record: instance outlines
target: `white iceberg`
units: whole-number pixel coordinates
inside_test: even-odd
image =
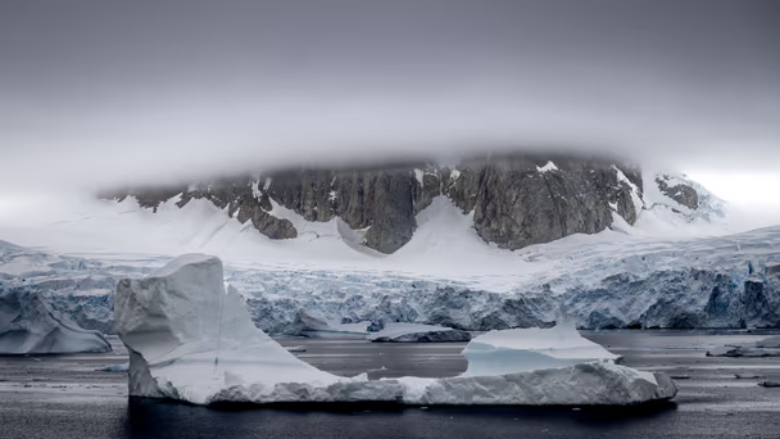
[[[382,330],[368,335],[367,339],[373,342],[410,342],[414,343],[427,342],[463,342],[471,340],[471,336],[468,332],[443,326],[406,323],[388,323]]]
[[[493,375],[530,371],[547,368],[558,368],[593,361],[600,361],[612,363],[621,358],[599,345],[581,336],[571,321],[547,329],[533,328],[492,331],[474,338],[463,351],[468,361],[467,376]]]
[[[340,377],[320,370],[300,360],[253,325],[238,293],[231,286],[225,292],[221,260],[205,255],[184,255],[145,279],[126,279],[118,282],[115,312],[117,331],[130,352],[129,387],[131,396],[171,398],[197,404],[209,404],[221,402],[247,402],[261,404],[303,402],[390,402],[417,405],[445,404],[452,405],[628,405],[672,398],[677,393],[674,383],[666,375],[647,373],[605,362],[591,362],[562,367],[484,376],[463,376],[443,379],[409,378],[368,381],[366,374],[351,378]]]
[[[302,361],[254,326],[238,293],[232,288],[224,289],[222,264],[219,258],[191,253],[178,258],[144,279],[124,279],[118,282],[115,309],[116,330],[130,352],[130,394],[140,396],[169,397],[201,404],[208,403],[210,397],[226,387],[239,383],[256,382],[268,386],[290,382],[303,381],[325,386],[338,382],[341,378],[321,371]]]
[[[110,343],[97,331],[83,329],[62,315],[50,308],[40,294],[19,289],[15,289],[5,292],[0,292],[0,354],[56,354],[79,353],[102,353],[111,351]]]

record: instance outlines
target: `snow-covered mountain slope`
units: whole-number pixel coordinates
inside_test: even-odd
[[[616,217],[611,228],[593,235],[577,234],[552,242],[510,251],[485,242],[474,229],[472,213],[465,214],[446,197],[436,197],[416,216],[417,230],[408,244],[389,256],[355,244],[359,236],[336,217],[327,222],[308,222],[290,211],[283,212],[301,229],[297,239],[271,240],[227,215],[208,200],[192,200],[181,209],[172,201],[159,205],[156,214],[129,198],[119,203],[85,197],[72,199],[61,196],[46,202],[0,213],[0,238],[18,245],[0,245],[0,280],[4,287],[19,286],[40,291],[51,299],[52,306],[70,315],[81,327],[112,331],[113,286],[119,276],[140,276],[178,254],[197,251],[217,255],[227,262],[226,277],[246,299],[255,322],[269,333],[297,333],[304,328],[298,317],[301,309],[318,313],[331,320],[402,322],[436,324],[465,329],[481,330],[546,325],[568,314],[582,327],[718,327],[777,326],[780,322],[780,289],[775,275],[764,273],[765,265],[780,261],[780,226],[733,235],[724,206],[701,190],[698,194],[698,209],[710,210],[711,215],[687,215],[671,198],[645,190],[642,209],[634,227]]]
[[[704,187],[682,175],[667,173],[644,172],[643,177],[643,211],[634,227],[637,233],[648,233],[661,236],[712,236],[729,234],[747,230],[749,226],[740,222],[732,208],[725,202],[717,197]]]
[[[681,205],[661,192],[654,180],[646,178],[643,193],[623,176],[630,188],[638,216],[633,227],[614,211],[612,225],[602,232],[590,235],[576,234],[548,243],[528,246],[513,252],[486,243],[474,227],[474,209],[465,214],[450,197],[436,196],[415,217],[417,228],[409,242],[391,255],[382,254],[359,244],[363,231],[352,229],[336,216],[326,222],[308,221],[299,214],[272,201],[272,214],[293,224],[298,233],[295,239],[274,240],[261,234],[249,223],[242,223],[207,199],[192,199],[180,208],[178,196],[158,205],[154,210],[144,207],[133,196],[119,202],[100,200],[85,194],[56,195],[46,198],[21,200],[15,204],[4,203],[0,215],[0,238],[18,245],[75,256],[127,259],[129,255],[142,261],[148,255],[173,256],[183,253],[198,251],[216,255],[233,264],[304,268],[377,270],[441,276],[451,279],[493,276],[521,276],[549,269],[537,253],[563,252],[585,245],[604,242],[627,241],[634,242],[726,235],[740,230],[729,224],[725,204],[693,182],[673,178],[696,190],[700,202],[696,211]]]
[[[641,210],[642,179],[638,168],[613,159],[571,155],[511,154],[465,158],[452,168],[433,163],[384,164],[380,166],[349,169],[314,169],[300,168],[268,172],[252,176],[233,176],[166,187],[125,188],[101,192],[101,197],[121,202],[130,197],[137,199],[140,206],[155,212],[161,204],[175,200],[174,206],[184,207],[193,200],[207,200],[243,224],[274,240],[296,239],[314,223],[327,223],[338,218],[343,236],[351,236],[351,245],[387,254],[394,253],[409,243],[417,229],[416,215],[428,207],[435,197],[446,197],[464,213],[473,213],[472,225],[479,237],[502,248],[515,250],[534,244],[544,243],[577,233],[597,233],[612,225],[614,212],[629,224],[634,224]]]

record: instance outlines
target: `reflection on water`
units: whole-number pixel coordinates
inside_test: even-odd
[[[608,408],[573,410],[569,408],[546,409],[501,407],[469,408],[448,407],[408,408],[397,406],[366,406],[362,404],[315,406],[294,409],[235,406],[223,406],[215,409],[155,400],[134,398],[129,399],[124,438],[243,438],[247,437],[322,438],[347,439],[351,438],[468,437],[519,437],[523,434],[533,437],[563,434],[567,437],[589,437],[620,432],[652,430],[653,426],[668,425],[668,418],[676,415],[676,403],[659,404],[638,408]]]
[[[741,332],[681,331],[605,331],[585,334],[589,338],[624,356],[627,365],[645,370],[661,370],[688,378],[679,382],[680,392],[671,404],[638,408],[560,409],[431,407],[426,409],[397,406],[357,405],[259,408],[235,405],[207,408],[149,399],[127,399],[123,396],[126,383],[120,374],[84,372],[85,367],[94,370],[119,361],[113,356],[73,360],[67,355],[35,361],[22,358],[0,359],[0,377],[10,377],[16,387],[0,391],[0,438],[28,439],[145,438],[327,438],[337,439],[368,438],[516,438],[749,437],[770,437],[780,430],[780,390],[759,388],[757,382],[764,379],[780,380],[780,358],[758,359],[705,357],[707,347],[760,339],[766,334]],[[400,376],[454,376],[465,370],[465,360],[457,354],[463,346],[456,344],[395,345],[349,341],[296,339],[283,342],[307,347],[307,361],[332,373],[352,375],[368,371],[372,378]],[[68,389],[59,388],[59,382],[72,386]]]

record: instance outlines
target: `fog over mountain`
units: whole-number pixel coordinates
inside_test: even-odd
[[[479,150],[558,149],[617,153],[645,165],[733,179],[729,187],[746,183],[745,175],[773,179],[780,159],[780,5],[772,0],[722,1],[503,1],[357,1],[138,1],[122,3],[82,0],[66,2],[32,0],[0,4],[0,149],[0,175],[3,191],[35,191],[183,180],[224,173],[316,164],[335,165],[425,157],[456,157]],[[750,192],[770,191],[760,184]]]

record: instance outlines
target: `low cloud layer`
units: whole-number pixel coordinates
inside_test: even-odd
[[[3,193],[170,181],[239,171],[303,165],[361,163],[410,157],[447,157],[489,149],[559,149],[615,153],[651,166],[714,174],[777,173],[780,154],[780,6],[775,1],[617,1],[402,1],[262,2],[140,1],[123,3],[80,0],[68,2],[30,0],[0,4],[0,183]]]

